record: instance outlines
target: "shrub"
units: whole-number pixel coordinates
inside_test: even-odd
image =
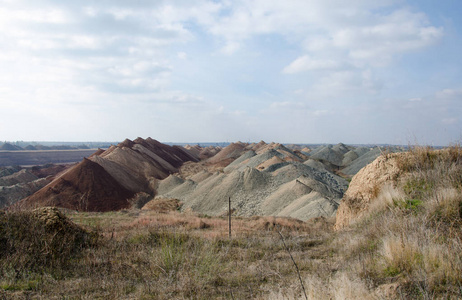
[[[0,264],[1,268],[0,273],[14,272],[17,276],[25,272],[35,272],[42,273],[46,270],[51,270],[56,273],[66,268],[70,260],[81,252],[81,250],[93,242],[96,237],[71,222],[55,208],[44,208],[31,211],[5,212],[0,214]]]

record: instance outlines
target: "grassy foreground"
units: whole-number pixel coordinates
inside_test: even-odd
[[[88,213],[66,212],[66,218],[57,217],[61,222],[50,222],[33,212],[0,212],[0,299],[159,299],[306,299],[290,254],[299,268],[306,295],[311,299],[461,299],[462,294],[462,151],[458,146],[441,152],[425,148],[415,148],[408,154],[389,157],[398,161],[402,173],[388,186],[382,188],[368,214],[349,227],[340,231],[333,231],[334,220],[318,219],[307,222],[271,217],[234,218],[232,237],[228,237],[227,219],[180,213],[176,211],[164,212],[136,210],[107,213]],[[285,248],[280,233],[289,251]]]
[[[138,210],[113,213],[66,213],[71,220],[94,233],[78,239],[73,232],[55,231],[51,234],[41,230],[37,221],[25,213],[8,213],[8,228],[2,228],[3,236],[1,242],[9,252],[2,253],[1,264],[0,295],[20,299],[26,298],[115,299],[179,299],[188,298],[199,299],[212,298],[233,299],[266,298],[273,290],[294,288],[298,294],[301,290],[297,284],[295,269],[276,229],[281,231],[303,273],[318,268],[318,262],[326,254],[313,251],[310,258],[306,257],[311,249],[322,242],[325,237],[325,229],[329,224],[322,220],[308,225],[299,221],[271,218],[233,219],[233,238],[228,238],[227,219],[201,217],[181,214],[177,212],[159,213]],[[33,237],[16,236],[14,241],[4,239],[20,233]],[[63,242],[52,244],[53,239]],[[59,238],[55,232],[63,232]]]

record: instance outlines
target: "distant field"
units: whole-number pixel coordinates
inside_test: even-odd
[[[50,163],[57,163],[61,164],[79,162],[85,157],[92,155],[98,149],[80,149],[76,150],[46,150],[42,151],[38,150],[30,151],[0,151],[0,166],[11,166],[16,165],[27,166],[42,165]]]

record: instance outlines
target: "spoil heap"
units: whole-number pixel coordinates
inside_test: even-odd
[[[84,159],[83,161],[67,172],[31,196],[24,199],[17,203],[19,207],[26,208],[48,206],[54,206],[83,211],[110,211],[130,207],[129,199],[133,197],[134,193],[126,189],[113,178],[104,168],[88,159]]]
[[[171,176],[164,180],[160,181],[157,189],[159,198],[169,198],[178,199],[183,202],[182,210],[191,209],[198,212],[211,215],[220,215],[227,210],[227,199],[231,197],[235,214],[243,216],[260,215],[287,216],[293,217],[303,220],[319,216],[333,216],[348,184],[344,179],[328,171],[321,162],[315,162],[312,166],[303,164],[307,156],[299,152],[291,150],[280,144],[259,142],[261,143],[248,145],[240,143],[232,144],[224,149],[215,157],[206,161],[202,164],[204,168],[194,174],[189,173],[185,176],[181,169],[179,176]],[[227,165],[223,166],[225,161],[229,161]],[[229,163],[231,157],[235,159]]]
[[[11,205],[24,198],[31,195],[43,187],[50,182],[51,182],[55,175],[62,171],[67,167],[58,165],[47,165],[40,167],[34,167],[31,169],[22,169],[19,167],[14,167],[4,168],[0,173],[0,208],[1,208]]]
[[[146,198],[154,196],[158,180],[166,178],[169,174],[177,172],[179,167],[187,161],[198,161],[195,157],[182,147],[165,145],[151,138],[146,139],[138,138],[133,141],[128,139],[116,146],[112,146],[104,152],[99,151],[56,178],[49,184],[31,196],[24,199],[17,203],[17,207],[55,206],[84,211],[111,211],[130,207],[134,204],[138,205],[141,198],[148,202]]]

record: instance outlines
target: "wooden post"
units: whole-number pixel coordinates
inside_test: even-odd
[[[229,238],[231,238],[231,198],[230,196],[228,200],[229,204]]]

